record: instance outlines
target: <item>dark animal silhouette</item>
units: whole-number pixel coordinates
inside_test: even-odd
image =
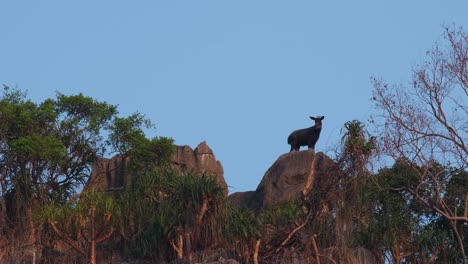
[[[301,146],[308,146],[308,149],[314,149],[315,145],[319,138],[322,126],[322,120],[324,119],[324,115],[320,117],[309,117],[315,121],[315,125],[309,128],[301,129],[295,131],[290,134],[287,141],[291,146],[291,151],[299,151]]]

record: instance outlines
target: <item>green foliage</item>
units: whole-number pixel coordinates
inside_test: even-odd
[[[418,223],[420,220],[417,214],[412,210],[410,202],[403,191],[399,191],[397,185],[393,185],[400,182],[394,178],[405,178],[409,176],[408,174],[401,174],[406,171],[397,164],[394,168],[381,171],[376,177],[377,185],[372,183],[366,187],[367,199],[372,207],[371,216],[368,223],[369,225],[368,229],[360,233],[360,239],[364,239],[364,246],[371,249],[379,255],[386,251],[400,251],[411,252],[413,249],[414,238],[413,237],[414,233],[418,228]]]
[[[467,199],[468,171],[461,171],[457,170],[455,171],[451,171],[450,174],[451,176],[447,183],[445,191],[446,191],[445,198],[446,202],[451,208],[455,212],[455,215],[462,216],[464,211],[466,210],[465,206],[467,205],[467,201],[464,199]]]
[[[193,220],[199,213],[205,199],[208,199],[213,206],[211,207],[214,213],[218,208],[219,202],[222,202],[225,190],[217,183],[214,177],[203,175],[200,177],[191,174],[176,178],[178,179],[177,187],[172,191],[171,197],[168,201],[173,208],[179,208],[182,204],[184,208],[178,212],[175,220],[178,221],[178,225],[182,226],[187,225],[191,225]]]
[[[171,138],[161,137],[155,137],[151,139],[147,138],[144,132],[144,128],[154,128],[154,124],[143,115],[137,112],[126,118],[115,117],[112,122],[107,128],[110,133],[106,143],[111,146],[111,150],[117,152],[125,158],[130,157],[129,169],[134,172],[141,173],[141,172],[145,173],[156,167],[162,167],[168,165],[171,157],[175,149]]]
[[[135,147],[131,149],[128,153],[130,160],[130,169],[134,171],[139,171],[144,173],[150,170],[155,167],[163,167],[169,164],[171,157],[175,150],[173,143],[173,139],[164,137],[157,137],[152,139],[142,138],[135,142]]]
[[[121,196],[120,203],[125,214],[121,218],[120,227],[128,242],[128,248],[131,255],[142,257],[149,257],[159,259],[168,259],[173,256],[173,252],[169,242],[177,236],[180,229],[190,230],[193,235],[194,247],[205,248],[212,244],[221,237],[221,220],[224,216],[225,204],[225,190],[216,181],[214,177],[204,176],[196,176],[192,174],[180,175],[167,168],[158,168],[136,176],[133,181],[130,189]],[[205,202],[208,210],[202,215],[201,214]]]
[[[81,194],[80,199],[75,203],[68,202],[60,204],[54,203],[42,207],[37,216],[37,220],[41,223],[49,225],[57,238],[68,245],[82,255],[87,257],[91,263],[95,263],[96,254],[95,253],[97,245],[110,238],[114,231],[115,221],[115,215],[120,212],[118,205],[111,197],[95,189],[91,189]]]
[[[228,204],[226,215],[226,224],[224,225],[223,232],[228,243],[233,244],[240,242],[247,242],[253,238],[261,236],[261,225],[260,220],[255,212],[249,209],[232,207],[234,206]]]
[[[415,248],[421,256],[422,259],[428,259],[432,256],[437,256],[438,262],[453,263],[461,263],[463,262],[461,253],[456,245],[456,238],[447,221],[439,218],[423,226],[418,233],[415,243]]]
[[[4,227],[4,223],[9,223],[24,234],[38,234],[29,237],[33,240],[44,235],[35,231],[36,227],[32,223],[32,214],[35,208],[42,208],[41,218],[47,219],[48,223],[62,234],[57,236],[68,241],[70,245],[82,254],[86,246],[79,232],[92,233],[89,228],[96,229],[114,226],[114,220],[134,226],[134,219],[126,219],[126,213],[115,209],[115,202],[92,191],[83,194],[77,203],[69,203],[88,180],[93,163],[106,153],[109,144],[113,151],[118,151],[130,158],[130,167],[134,169],[133,173],[150,171],[154,166],[161,167],[168,165],[174,149],[173,140],[169,138],[146,138],[142,129],[153,127],[150,121],[137,113],[127,117],[117,117],[117,107],[83,95],[66,95],[57,93],[55,98],[49,98],[37,104],[28,99],[26,92],[5,86],[0,97],[0,169],[1,197],[0,228]],[[147,207],[145,216],[134,230],[148,230],[150,219],[153,223],[164,222],[154,218],[154,208]],[[37,241],[30,241],[29,244],[39,245]],[[39,232],[47,232],[41,228]],[[106,139],[106,129],[109,133]],[[128,206],[129,211],[134,209]],[[134,201],[132,205],[139,204]]]
[[[58,203],[52,203],[43,206],[37,216],[37,220],[46,223],[52,222],[56,223],[65,230],[74,230],[77,232],[81,230],[88,228],[86,225],[92,220],[89,217],[89,212],[91,208],[96,208],[96,219],[98,223],[102,223],[110,215],[111,217],[118,213],[118,205],[111,196],[106,195],[102,192],[93,189],[83,193],[78,201],[74,202]],[[109,224],[108,220],[105,224]]]
[[[285,225],[291,221],[297,219],[299,215],[303,213],[302,209],[298,202],[294,199],[290,200],[290,201],[266,208],[259,213],[258,218],[262,226],[270,225],[277,226]]]
[[[345,122],[342,139],[343,148],[339,162],[343,164],[344,169],[349,171],[349,173],[362,174],[366,172],[366,167],[377,149],[376,140],[375,136],[370,136],[365,129],[365,125],[361,122],[357,120]]]
[[[40,136],[36,134],[32,134],[24,137],[21,137],[15,140],[12,140],[10,144],[12,151],[17,153],[18,158],[26,160],[38,160],[49,161],[56,165],[60,163],[64,158],[66,153],[65,151],[65,147],[59,139],[54,135],[44,136]]]
[[[418,193],[425,196],[427,200],[435,200],[434,194],[428,191],[433,183],[431,176],[421,182],[421,173],[428,171],[417,166],[404,159],[398,159],[392,167],[383,169],[374,176],[374,181],[367,185],[363,193],[372,207],[372,213],[367,230],[363,230],[357,237],[360,243],[373,251],[377,255],[385,255],[385,252],[390,252],[396,255],[404,253],[404,259],[413,263],[427,262],[432,256],[442,262],[457,263],[461,262],[461,255],[456,245],[456,237],[447,220],[427,209],[409,190],[414,189],[418,183],[421,189]],[[455,201],[462,201],[467,188],[462,185],[467,172],[461,172],[455,176],[450,176],[452,180],[444,189],[444,204],[455,205],[454,210],[463,211],[463,202],[456,203]],[[453,174],[448,168],[446,173],[442,173],[439,177],[446,177]],[[441,170],[440,165],[434,164],[429,166],[437,171]],[[451,195],[452,182],[456,182],[454,196]],[[452,201],[450,197],[456,197]]]
[[[161,222],[166,222],[162,219],[154,219],[155,215],[162,217],[164,216],[161,210],[164,202],[177,186],[177,175],[167,170],[159,169],[133,177],[130,189],[122,193],[119,198],[119,203],[124,213],[119,220],[120,228],[128,240],[134,240],[141,235],[146,238],[145,230],[145,225],[152,225],[152,221]]]
[[[147,119],[141,114],[137,112],[133,114],[128,117],[123,118],[119,117],[115,117],[113,121],[109,126],[110,133],[107,142],[112,148],[112,150],[117,152],[122,155],[126,155],[129,151],[137,147],[142,140],[146,139],[145,134],[142,128],[153,128],[154,126],[151,121]]]
[[[36,199],[40,203],[46,202],[48,198],[55,197],[48,194],[59,189],[72,194],[75,188],[86,181],[90,167],[103,147],[101,131],[105,128],[106,123],[116,114],[116,107],[82,95],[68,96],[58,93],[56,99],[47,99],[38,105],[28,100],[26,92],[4,86],[4,92],[0,99],[0,165],[7,169],[4,176],[10,184],[7,191],[13,191],[17,189],[25,189],[19,184],[26,184],[33,187],[34,194],[27,199]],[[23,199],[17,195],[17,200]]]
[[[83,193],[77,202],[70,202],[58,204],[59,203],[53,203],[43,206],[37,215],[37,220],[47,223],[54,222],[63,230],[69,230],[65,233],[72,234],[78,232],[82,232],[89,229],[89,224],[91,221],[89,213],[92,208],[96,208],[96,218],[98,225],[104,224],[108,227],[111,226],[111,221],[107,219],[114,219],[114,217],[119,211],[118,205],[111,196],[105,195],[103,192],[93,189]]]
[[[368,168],[377,150],[376,138],[369,135],[360,121],[355,120],[345,123],[343,130],[342,147],[336,171],[329,171],[326,179],[317,178],[309,195],[304,201],[295,200],[257,211],[232,207],[226,201],[226,190],[217,183],[215,178],[207,176],[181,175],[170,169],[170,159],[175,149],[171,138],[161,137],[147,138],[144,131],[155,127],[145,116],[137,112],[127,117],[117,117],[116,107],[80,94],[69,96],[58,93],[55,99],[48,99],[38,104],[31,102],[23,91],[6,87],[0,101],[0,167],[5,168],[2,172],[2,196],[13,195],[15,202],[13,208],[19,211],[15,219],[24,219],[28,209],[39,207],[37,222],[55,226],[55,238],[63,240],[82,253],[86,251],[93,230],[104,237],[115,229],[124,237],[125,254],[140,258],[150,258],[156,261],[168,261],[175,258],[174,246],[180,236],[190,237],[192,252],[223,246],[247,260],[251,256],[254,244],[261,239],[261,253],[273,253],[291,232],[307,220],[307,224],[283,246],[303,250],[309,246],[312,235],[316,235],[316,241],[321,251],[327,248],[337,248],[343,252],[350,248],[367,248],[382,260],[394,254],[404,253],[404,263],[425,263],[432,257],[440,262],[453,263],[461,262],[462,255],[456,245],[457,236],[454,230],[460,230],[461,234],[468,232],[467,223],[451,222],[435,213],[426,204],[437,206],[442,204],[456,216],[462,216],[465,210],[468,175],[466,171],[445,166],[432,160],[419,166],[404,158],[398,159],[392,167],[383,169],[373,176]],[[92,164],[110,145],[110,152],[117,152],[129,161],[128,166],[132,179],[131,186],[115,198],[94,190],[83,192],[78,200],[75,192],[78,186],[86,181]],[[104,131],[109,131],[106,139]]]
[[[67,96],[58,92],[57,94],[56,107],[56,111],[64,116],[62,122],[66,123],[70,123],[74,126],[79,126],[88,132],[97,134],[110,119],[117,114],[117,107],[104,102],[100,102],[90,97],[87,97],[82,94]]]

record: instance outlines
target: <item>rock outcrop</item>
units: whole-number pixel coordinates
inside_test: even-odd
[[[130,177],[125,169],[127,168],[126,163],[129,163],[123,161],[123,157],[120,155],[116,155],[109,159],[103,157],[93,164],[92,168],[91,175],[85,187],[85,189],[93,187],[102,190],[121,190],[128,186],[130,182]]]
[[[196,175],[205,175],[215,177],[218,183],[226,189],[226,195],[227,193],[227,185],[224,177],[224,173],[222,165],[216,158],[212,151],[206,142],[202,142],[194,150],[189,146],[176,146],[175,152],[170,160],[175,170],[181,173],[192,173]],[[131,181],[131,177],[126,170],[127,167],[121,155],[117,155],[109,159],[104,158],[93,164],[91,176],[90,177],[86,188],[90,188],[90,186],[107,191],[122,190],[129,186]]]
[[[229,196],[229,200],[236,206],[254,209],[266,208],[266,207],[290,200],[292,198],[308,194],[313,186],[315,179],[322,176],[325,177],[335,163],[324,154],[320,152],[316,154],[314,151],[306,150],[304,151],[297,151],[291,152],[281,155],[267,171],[262,180],[255,191],[235,193]]]
[[[172,164],[176,170],[182,173],[192,173],[196,175],[204,175],[215,177],[218,183],[226,189],[228,188],[226,182],[224,178],[224,172],[223,167],[220,162],[216,158],[212,151],[205,141],[202,141],[193,151],[191,147],[186,145],[182,146],[176,146],[176,151],[172,158]]]

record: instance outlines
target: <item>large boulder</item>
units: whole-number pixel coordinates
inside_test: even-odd
[[[293,198],[308,194],[312,188],[316,178],[321,176],[325,177],[330,170],[334,163],[331,159],[321,152],[316,153],[312,150],[306,150],[304,151],[297,151],[291,152],[281,155],[267,171],[262,180],[255,191],[235,193],[229,196],[229,200],[236,206],[254,209],[265,208],[283,202],[285,202]]]
[[[206,142],[202,142],[194,150],[189,146],[175,146],[175,152],[171,158],[171,162],[174,169],[180,173],[192,173],[196,175],[205,175],[215,177],[218,183],[226,189],[226,195],[227,193],[227,185],[223,175],[224,173],[222,165],[216,158],[212,151],[209,147]],[[131,177],[126,170],[128,161],[123,162],[123,158],[121,155],[117,155],[109,159],[103,158],[93,164],[91,175],[85,189],[92,187],[108,191],[117,191],[122,190],[129,186],[131,181]]]

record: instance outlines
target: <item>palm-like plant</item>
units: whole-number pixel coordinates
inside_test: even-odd
[[[244,263],[251,263],[251,259],[257,239],[261,236],[261,224],[259,219],[254,211],[246,208],[238,208],[228,204],[226,212],[226,217],[224,218],[225,224],[223,224],[224,243],[241,258],[243,259]]]
[[[224,188],[217,183],[214,177],[203,175],[199,177],[192,174],[189,174],[178,178],[179,180],[176,189],[171,193],[171,197],[167,201],[165,208],[170,209],[175,226],[172,236],[173,238],[170,242],[174,250],[177,252],[178,258],[184,258],[192,261],[192,254],[194,250],[203,249],[208,248],[218,242],[220,235],[221,228],[219,227],[218,220],[224,213],[226,199]]]
[[[112,198],[96,190],[91,190],[82,194],[81,198],[75,203],[68,203],[60,205],[56,204],[49,205],[42,208],[40,215],[40,219],[51,227],[59,239],[63,241],[89,260],[89,263],[96,264],[96,249],[97,245],[110,238],[114,231],[114,219],[117,212],[116,204]]]
[[[332,191],[337,194],[331,202],[335,215],[335,230],[336,248],[340,261],[345,261],[349,256],[353,249],[361,247],[357,234],[366,229],[371,218],[372,212],[371,204],[363,195],[363,190],[370,182],[369,177],[370,175],[368,167],[371,160],[374,156],[376,148],[376,139],[368,134],[363,123],[357,120],[353,120],[345,123],[342,132],[342,147],[337,159],[337,163],[340,169],[336,172],[337,181]]]
[[[169,260],[174,256],[171,251],[180,259],[193,260],[193,251],[209,248],[220,241],[221,233],[221,220],[224,215],[226,197],[224,188],[217,183],[214,177],[204,175],[196,176],[192,174],[180,175],[169,169],[158,168],[144,174],[134,176],[132,186],[122,197],[120,202],[126,213],[120,220],[120,229],[128,244],[126,248],[130,248],[132,252],[140,257],[151,257],[156,260]]]
[[[173,171],[159,168],[146,173],[133,175],[132,179],[132,183],[129,189],[119,195],[118,202],[124,214],[121,214],[118,219],[119,232],[123,235],[125,243],[125,250],[135,257],[150,257],[156,259],[165,259],[170,250],[167,237],[171,230],[172,221],[169,212],[165,206],[166,200],[170,199],[172,192],[176,189],[178,176]]]
[[[364,124],[357,120],[345,122],[344,129],[342,139],[343,147],[341,161],[352,170],[356,173],[362,174],[365,170],[367,164],[374,153],[376,149],[376,138],[369,135],[365,129]]]

